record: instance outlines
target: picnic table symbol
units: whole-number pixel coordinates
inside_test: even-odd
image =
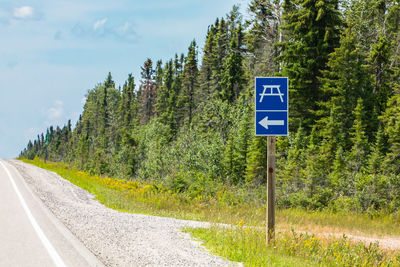
[[[279,96],[282,103],[284,102],[283,97],[284,94],[280,92],[280,85],[263,85],[264,89],[262,93],[259,94],[261,97],[259,102],[261,103],[263,100],[265,95],[266,96]],[[276,89],[276,92],[274,92],[274,89]],[[269,89],[270,89],[268,93],[267,90]]]

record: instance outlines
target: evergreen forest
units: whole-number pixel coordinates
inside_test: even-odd
[[[69,120],[63,127],[52,126],[29,143],[19,156],[31,159],[36,157],[56,162],[63,162],[97,175],[156,183],[176,193],[182,193],[194,198],[207,198],[225,190],[233,193],[225,195],[232,204],[238,201],[265,201],[266,185],[266,137],[256,137],[254,131],[254,77],[289,76],[290,106],[290,136],[277,138],[277,205],[281,208],[303,208],[309,210],[324,210],[358,212],[398,212],[400,205],[400,0],[251,0],[246,14],[241,14],[237,5],[207,28],[204,47],[199,47],[194,39],[188,49],[166,61],[147,59],[141,67],[141,77],[130,75],[122,86],[116,85],[111,74],[87,93],[83,111],[74,127]]]

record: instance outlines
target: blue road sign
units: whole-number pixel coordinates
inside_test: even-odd
[[[255,79],[255,132],[256,136],[288,136],[288,103],[289,97],[288,82],[288,78],[284,77],[272,77],[262,78],[260,77]]]

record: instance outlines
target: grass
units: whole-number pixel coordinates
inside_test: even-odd
[[[202,240],[204,245],[213,252],[226,258],[232,261],[242,262],[246,266],[400,266],[400,254],[396,254],[392,252],[380,250],[378,244],[374,244],[366,245],[362,243],[352,243],[345,236],[341,238],[330,238],[322,239],[312,235],[300,234],[293,232],[278,233],[273,243],[267,247],[265,239],[265,232],[259,229],[242,227],[221,227],[215,226],[207,229],[197,228],[187,228],[186,232],[190,233],[196,238]]]
[[[110,208],[127,212],[170,217],[193,220],[217,222],[224,222],[228,223],[238,221],[243,217],[252,217],[262,213],[264,209],[262,206],[258,207],[254,207],[251,202],[240,205],[230,205],[215,198],[209,198],[206,200],[198,198],[194,198],[182,193],[175,193],[156,183],[148,184],[135,181],[129,181],[92,175],[62,163],[45,162],[39,159],[32,160],[20,159],[26,163],[32,164],[44,169],[55,172],[72,183],[86,190],[95,196],[98,201]]]
[[[315,233],[342,233],[367,236],[400,236],[400,227],[399,219],[389,215],[372,218],[368,215],[356,214],[330,213],[325,211],[309,212],[300,209],[278,210],[276,214],[278,234],[274,246],[266,248],[265,241],[265,233],[261,230],[265,225],[265,207],[259,203],[235,203],[223,201],[223,191],[215,197],[202,198],[192,197],[184,193],[175,193],[156,183],[148,184],[135,181],[129,181],[91,175],[62,163],[44,163],[41,159],[30,160],[22,159],[23,161],[57,173],[74,184],[92,193],[98,201],[111,208],[122,211],[128,212],[229,224],[236,226],[223,228],[215,227],[208,229],[185,229],[194,236],[204,241],[205,246],[214,252],[233,261],[243,262],[248,266],[396,266],[400,266],[399,257],[390,252],[380,250],[377,244],[368,246],[361,243],[353,244],[347,238],[325,239],[305,234],[297,234],[290,230],[295,229],[297,233],[303,231]],[[245,225],[254,227],[241,227]]]
[[[57,173],[74,184],[81,187],[94,195],[98,201],[111,208],[127,212],[172,217],[178,218],[221,223],[236,224],[243,220],[245,224],[263,226],[265,225],[265,206],[257,202],[233,204],[226,201],[222,201],[220,196],[205,199],[193,198],[183,193],[175,193],[166,189],[160,184],[147,184],[134,181],[129,181],[91,175],[62,163],[45,163],[41,159],[30,160],[22,159],[23,161]],[[276,210],[277,229],[284,231],[289,231],[293,229],[300,231],[324,233],[342,233],[374,237],[381,236],[400,236],[400,219],[392,215],[383,215],[372,218],[365,214],[332,213],[325,211],[319,211],[311,212],[300,209]]]
[[[289,230],[294,229],[308,232],[329,233],[342,233],[367,236],[372,237],[385,237],[389,236],[394,237],[400,237],[400,221],[398,216],[387,214],[380,214],[379,216],[373,217],[367,214],[351,214],[343,212],[336,213],[324,211],[306,211],[298,209],[290,209],[288,210],[279,210],[277,214],[278,226],[283,230]]]

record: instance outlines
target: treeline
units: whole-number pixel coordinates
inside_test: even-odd
[[[51,128],[27,146],[20,156],[31,158],[38,156],[53,161],[63,161],[94,173],[128,179],[138,179],[160,182],[165,186],[178,192],[184,192],[194,197],[213,195],[223,187],[236,188],[246,191],[249,197],[262,199],[265,180],[266,150],[266,138],[254,136],[254,76],[287,76],[290,80],[290,137],[278,138],[277,198],[280,207],[303,207],[309,209],[324,209],[358,211],[384,210],[390,212],[398,211],[400,202],[400,0],[298,0],[290,1],[268,0],[253,0],[248,7],[248,15],[245,21],[236,5],[225,17],[219,18],[208,29],[201,60],[196,42],[191,43],[186,54],[177,55],[167,62],[147,60],[143,65],[140,79],[136,81],[131,74],[122,87],[117,89],[110,72],[105,81],[88,92],[83,112],[73,130],[70,122],[62,128]]]

